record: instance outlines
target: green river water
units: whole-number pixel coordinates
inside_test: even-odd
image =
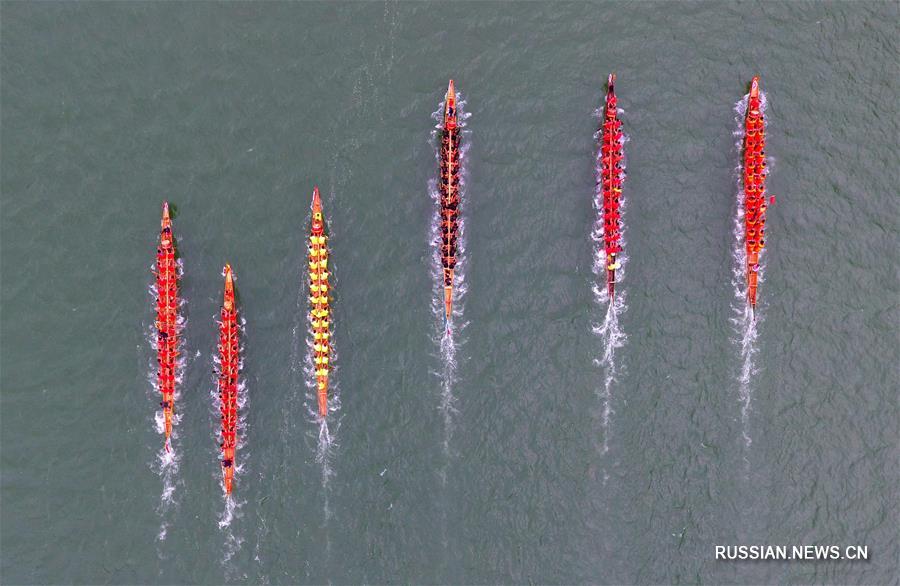
[[[898,224],[898,4],[851,2],[413,3],[3,2],[0,7],[0,581],[7,584],[303,583],[886,584],[900,580]],[[738,104],[755,74],[765,91],[772,194],[759,322],[748,326],[734,282]],[[451,338],[443,339],[432,274],[436,112],[452,76],[466,104],[463,283]],[[595,117],[612,70],[628,139],[625,224],[627,260],[614,317],[593,290]],[[155,422],[152,273],[161,201],[176,205],[175,231],[183,264],[183,367],[173,459],[165,463]],[[305,243],[312,185],[321,188],[330,228],[334,282],[335,396],[326,436],[312,416],[307,384]],[[234,266],[244,325],[244,420],[234,502],[227,506],[221,490],[212,368],[223,263]],[[868,545],[868,561],[716,561],[715,545]]]

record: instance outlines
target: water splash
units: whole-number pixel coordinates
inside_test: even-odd
[[[755,361],[759,351],[757,342],[759,325],[762,321],[761,300],[757,302],[755,315],[748,302],[748,286],[746,276],[747,263],[744,219],[743,156],[744,123],[749,99],[749,93],[735,104],[735,148],[738,153],[738,164],[735,170],[737,186],[735,211],[733,221],[732,280],[734,295],[731,320],[735,333],[734,342],[739,348],[740,363],[737,375],[738,395],[741,406],[742,435],[747,449],[752,443],[749,418],[752,411],[753,388],[752,383],[755,376],[759,371]],[[760,254],[758,277],[760,288],[764,282],[765,268],[765,248]],[[760,109],[763,114],[763,124],[767,127],[767,119],[765,113],[767,105],[766,94],[760,91]],[[772,158],[767,156],[764,173],[768,175],[771,170]],[[762,196],[767,197],[767,191]]]
[[[620,218],[620,242],[621,250],[616,257],[620,265],[615,274],[615,292],[611,299],[607,285],[607,263],[604,248],[604,228],[602,202],[601,150],[599,146],[602,136],[602,128],[594,134],[595,142],[598,146],[595,158],[596,191],[593,203],[597,217],[592,228],[593,254],[592,270],[596,278],[592,286],[595,303],[601,308],[606,308],[602,323],[593,323],[592,332],[601,340],[602,352],[594,363],[604,371],[603,387],[597,391],[602,403],[601,417],[603,432],[602,453],[606,454],[609,450],[610,424],[614,411],[612,407],[613,387],[625,369],[616,358],[616,350],[624,346],[628,338],[620,324],[620,317],[627,311],[626,292],[622,285],[626,274],[626,267],[628,263],[626,231],[627,226],[625,222],[628,200],[624,188],[620,200],[619,206]],[[623,148],[622,170],[624,187],[624,178],[627,174],[627,156]],[[601,124],[604,117],[604,107],[595,110],[595,115]],[[630,138],[623,133],[622,144],[626,144]],[[618,115],[624,114],[624,109],[618,108]]]
[[[601,418],[603,430],[603,441],[600,453],[606,454],[609,449],[609,429],[611,418],[614,413],[612,406],[612,389],[624,369],[616,359],[616,350],[624,346],[627,337],[620,325],[619,320],[620,315],[627,309],[622,295],[617,292],[613,303],[607,305],[606,313],[602,322],[593,326],[592,332],[600,338],[603,348],[601,355],[595,359],[595,364],[604,370],[604,380],[602,389],[597,390],[602,402],[602,409]],[[597,290],[600,286],[595,285],[595,298],[599,296]],[[602,287],[605,289],[605,280]]]
[[[472,115],[465,110],[466,102],[461,93],[457,91],[457,120],[461,139],[459,181],[460,212],[458,222],[456,264],[454,272],[451,319],[447,321],[444,302],[443,273],[440,250],[441,239],[440,234],[440,193],[437,174],[428,181],[429,194],[434,203],[434,210],[429,230],[429,242],[432,250],[430,268],[432,280],[432,306],[435,327],[433,339],[439,354],[441,366],[435,374],[440,382],[440,398],[439,409],[444,419],[444,431],[443,448],[446,455],[450,457],[454,415],[458,412],[453,388],[457,380],[457,355],[462,341],[458,338],[468,323],[463,321],[465,294],[467,290],[466,277],[467,270],[465,204],[467,197],[467,161],[470,144],[468,138],[470,133],[466,130],[467,120]],[[440,165],[440,134],[443,130],[444,101],[431,116],[436,123],[430,137],[430,143],[434,149],[436,166]],[[441,472],[442,480],[446,483],[446,470]]]
[[[233,523],[244,516],[242,510],[247,501],[241,500],[233,494],[228,496],[224,494],[224,507],[218,519],[218,525],[223,534],[222,556],[220,563],[224,569],[226,577],[230,580],[236,580],[242,577],[246,578],[246,574],[241,577],[239,567],[234,562],[234,558],[241,550],[245,539],[240,531],[235,531]]]
[[[232,495],[223,494],[223,503],[224,507],[219,516],[218,523],[219,528],[223,530],[229,529],[236,518],[242,517],[242,508],[246,501],[238,500],[233,493]],[[226,531],[226,541],[230,541],[236,543],[241,543],[243,539],[234,535],[231,531]],[[226,555],[224,561],[228,561],[237,552],[237,548],[231,551],[226,551]]]
[[[162,480],[162,490],[157,508],[157,512],[160,517],[160,525],[157,534],[157,541],[165,541],[170,521],[169,514],[177,504],[174,498],[180,460],[180,454],[173,449],[168,452],[163,448],[158,451],[155,467]]]

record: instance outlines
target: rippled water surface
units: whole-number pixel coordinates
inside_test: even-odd
[[[2,155],[0,394],[0,579],[7,583],[892,583],[898,577],[898,297],[898,9],[894,3],[302,3],[3,3],[0,7],[0,143]],[[759,321],[747,331],[733,284],[737,171],[735,109],[757,73],[767,97],[770,209]],[[464,281],[449,337],[434,304],[435,116],[451,76],[465,100]],[[153,375],[151,272],[162,199],[178,207],[174,225],[183,262],[184,364],[172,461],[161,459]],[[595,287],[595,116],[613,70],[626,134],[626,267],[614,309]],[[310,193],[319,184],[331,230],[336,360],[332,386],[339,401],[326,433],[315,419],[308,381],[305,262]],[[225,503],[220,486],[212,369],[223,263],[234,265],[244,325],[244,433],[233,503]],[[715,562],[715,544],[869,545],[869,562]]]

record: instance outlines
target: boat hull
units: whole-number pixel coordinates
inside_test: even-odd
[[[460,204],[460,133],[458,124],[457,97],[452,79],[449,84],[444,106],[444,114],[441,132],[439,187],[440,195],[440,217],[441,247],[440,251],[443,279],[445,319],[449,323],[452,316],[454,281],[454,273],[457,260]]]
[[[745,240],[747,301],[751,309],[755,313],[758,295],[760,261],[765,244],[766,200],[766,187],[765,124],[762,99],[758,77],[753,77],[747,101],[747,110],[744,124],[743,165],[744,239]]]
[[[217,384],[220,402],[221,432],[221,439],[223,486],[225,493],[230,495],[233,489],[238,439],[239,406],[238,401],[239,377],[239,334],[232,268],[226,264],[224,271],[225,278],[223,304],[220,313],[218,350],[219,368]]]
[[[168,203],[164,201],[162,213],[161,226],[155,271],[156,277],[156,318],[155,323],[157,330],[157,358],[158,362],[157,381],[161,396],[160,406],[162,410],[166,450],[169,450],[174,420],[175,398],[179,335],[178,315],[179,305],[179,271],[177,265],[175,243]]]
[[[313,193],[311,226],[308,247],[309,285],[309,318],[313,339],[313,357],[315,372],[317,409],[320,417],[325,418],[328,413],[329,374],[331,367],[331,314],[330,301],[331,293],[328,268],[328,250],[326,228],[319,191],[316,186]]]
[[[621,198],[624,179],[624,142],[621,122],[618,116],[617,98],[615,92],[615,74],[610,74],[608,81],[608,89],[601,117],[599,165],[598,181],[600,188],[599,204],[603,226],[603,248],[607,281],[607,291],[611,301],[615,295],[616,272],[620,265],[619,257],[622,249],[621,236]]]

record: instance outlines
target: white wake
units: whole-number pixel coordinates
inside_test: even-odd
[[[737,376],[739,402],[741,406],[742,435],[747,448],[752,444],[749,419],[752,411],[753,390],[752,383],[759,371],[756,362],[759,351],[757,342],[759,325],[762,320],[761,300],[757,302],[757,308],[755,314],[751,311],[748,301],[748,288],[746,276],[747,263],[744,219],[743,156],[744,124],[749,98],[749,93],[735,104],[735,147],[738,154],[738,164],[735,170],[737,185],[736,202],[733,220],[732,281],[734,296],[731,321],[735,332],[734,343],[738,346],[740,361]],[[758,280],[761,291],[765,273],[765,248],[760,254]],[[768,124],[765,114],[767,103],[765,92],[760,92],[761,111],[763,115],[764,126]],[[768,174],[771,170],[772,158],[767,156],[764,173]],[[768,197],[768,193],[764,191],[763,198]]]
[[[624,186],[627,175],[626,156],[624,146],[630,139],[623,132],[622,191],[619,204],[620,222],[620,251],[617,256],[619,264],[615,277],[615,292],[611,300],[607,285],[607,264],[604,246],[603,200],[601,162],[602,152],[600,147],[602,128],[594,134],[597,150],[595,160],[596,189],[593,201],[597,216],[591,234],[594,252],[592,270],[596,278],[592,287],[595,302],[604,312],[603,321],[593,324],[592,331],[601,340],[602,352],[594,361],[604,372],[603,386],[597,390],[602,404],[601,418],[603,430],[602,454],[609,451],[610,423],[614,411],[612,407],[613,388],[624,370],[615,352],[626,344],[627,336],[620,324],[620,317],[627,311],[626,292],[623,286],[628,261],[625,220],[628,200]],[[601,125],[604,118],[604,107],[594,111]],[[625,111],[619,108],[620,117]]]
[[[457,378],[457,355],[461,344],[460,335],[468,323],[463,321],[466,289],[466,269],[467,265],[466,244],[467,162],[469,146],[469,131],[465,130],[470,113],[465,110],[466,103],[461,93],[457,91],[457,118],[460,135],[459,207],[456,260],[454,274],[451,319],[447,321],[444,302],[443,273],[440,250],[441,242],[440,230],[441,218],[440,214],[441,204],[437,173],[429,180],[428,188],[434,207],[429,233],[429,243],[432,249],[430,268],[432,280],[432,306],[435,328],[433,338],[440,361],[440,368],[435,374],[440,382],[440,396],[439,409],[444,419],[444,436],[443,445],[445,454],[450,455],[454,416],[457,412],[456,401],[453,391]],[[431,135],[431,143],[434,148],[436,164],[440,166],[440,138],[443,127],[444,102],[441,102],[437,110],[431,114],[436,123]]]

